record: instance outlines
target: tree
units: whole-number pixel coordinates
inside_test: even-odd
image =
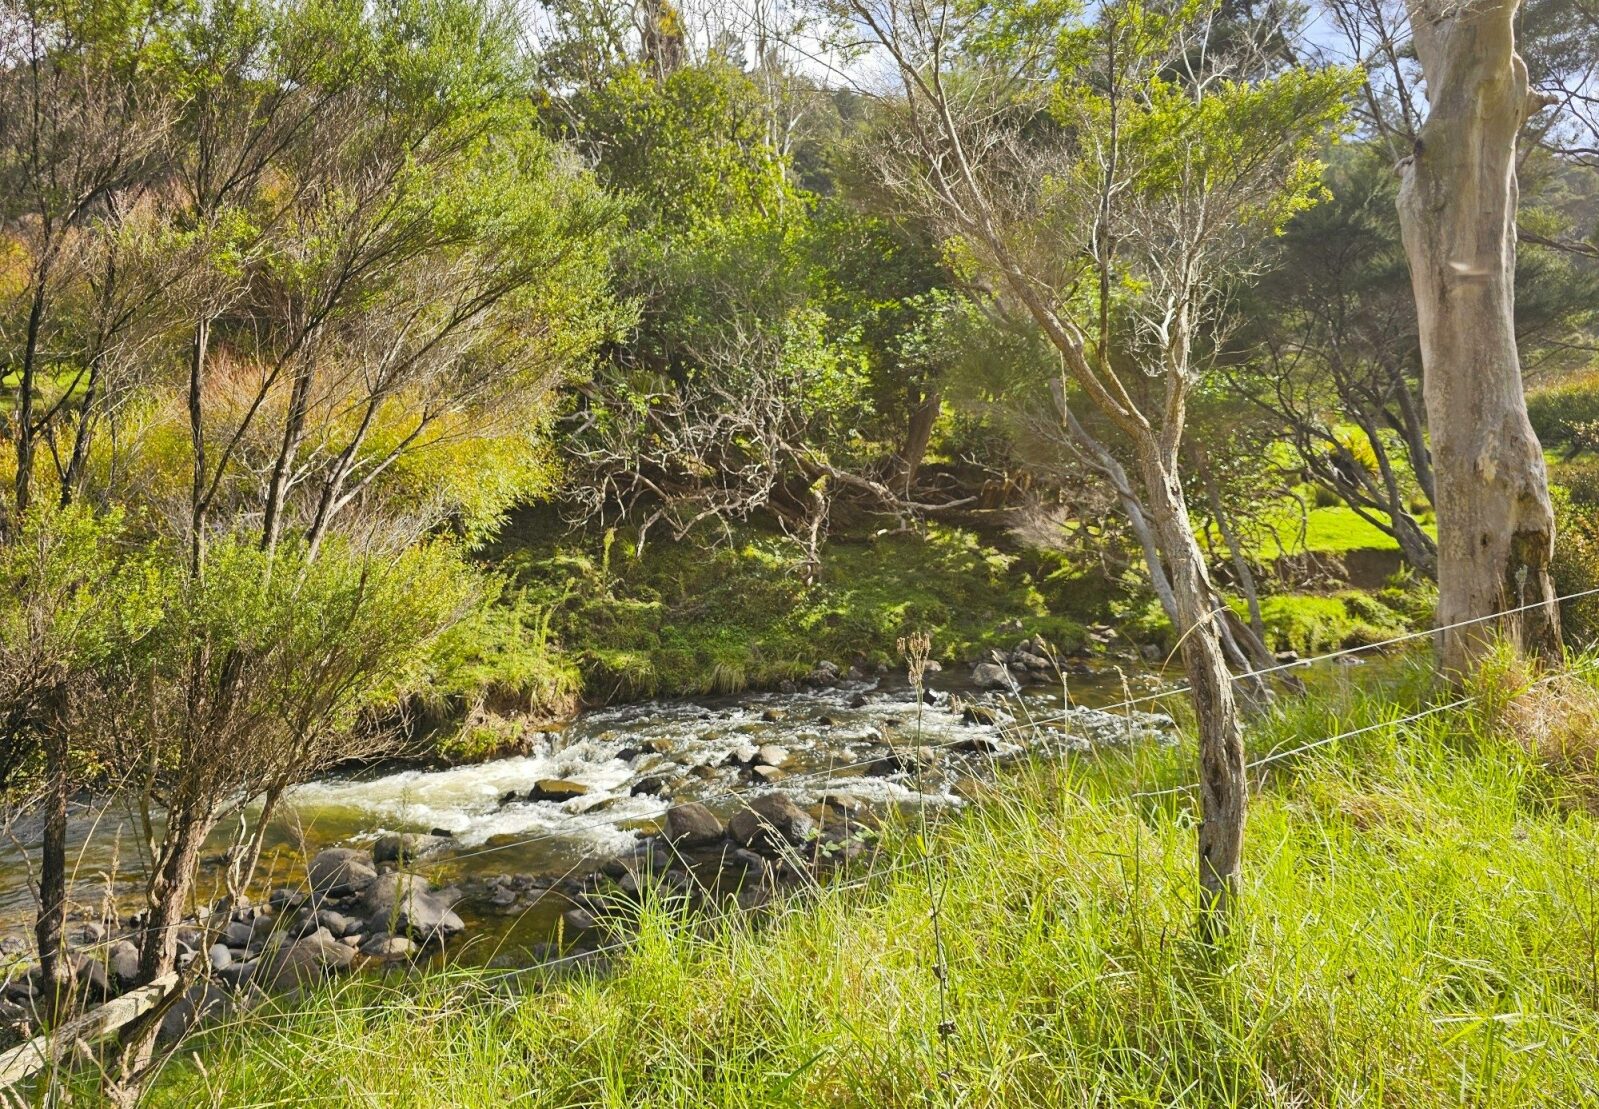
[[[115,513],[103,519],[78,506],[61,509],[45,501],[23,513],[6,542],[0,542],[0,681],[0,796],[16,798],[32,791],[42,815],[35,937],[45,989],[44,1011],[51,1016],[69,1002],[74,967],[65,954],[63,933],[68,909],[67,838],[69,801],[84,776],[87,746],[83,735],[100,670],[118,638],[136,639],[146,625],[137,613],[138,583],[121,575],[119,564],[120,519]]]
[[[103,309],[117,305],[115,270],[85,242],[87,229],[99,221],[115,221],[128,191],[146,181],[173,114],[165,65],[171,33],[168,8],[161,2],[106,5],[87,0],[9,0],[0,7],[0,243],[5,245],[4,268],[21,272],[0,297],[0,380],[14,381],[17,399],[8,424],[16,455],[9,520],[16,527],[32,504],[41,442],[56,456],[55,431],[72,412],[79,388],[86,391],[80,428],[88,424],[103,393],[104,350],[131,315],[115,311],[102,312],[96,354],[75,365],[56,303],[65,286],[100,271],[99,301]]]
[[[82,786],[121,794],[140,815],[150,861],[138,977],[150,984],[174,972],[174,928],[195,906],[202,842],[257,801],[267,817],[286,788],[335,762],[391,748],[435,639],[459,618],[477,580],[443,530],[476,542],[518,498],[549,485],[555,396],[621,318],[607,286],[615,207],[568,149],[548,137],[535,109],[514,13],[492,0],[270,0],[206,5],[119,5],[104,18],[60,5],[18,6],[4,30],[27,46],[0,68],[0,95],[38,117],[0,119],[0,174],[30,186],[4,209],[8,280],[3,351],[34,408],[0,547],[0,573],[14,589],[0,615],[0,713],[10,726],[0,750],[0,777],[45,802],[38,936],[47,974],[62,980],[61,928],[70,895],[65,860],[65,799]],[[156,1023],[182,989],[128,1027],[106,1091],[131,1100],[147,1071]],[[229,859],[219,920],[251,880],[262,825],[241,821]],[[85,149],[112,107],[121,113],[137,155]],[[40,74],[66,74],[61,101],[39,95]]]
[[[1328,170],[1329,199],[1292,220],[1283,238],[1276,279],[1250,294],[1250,319],[1236,340],[1244,352],[1225,371],[1235,392],[1263,410],[1281,426],[1305,478],[1340,499],[1366,521],[1393,537],[1407,563],[1427,577],[1436,575],[1436,545],[1412,505],[1432,502],[1432,466],[1419,391],[1419,357],[1407,274],[1392,209],[1391,169],[1378,161],[1374,147],[1349,144]]]
[[[1347,73],[1292,70],[1264,77],[1264,57],[1234,32],[1229,49],[1209,40],[1215,8],[1106,4],[1085,27],[1055,7],[960,5],[914,0],[852,0],[849,9],[896,64],[900,85],[899,113],[883,134],[883,172],[901,193],[957,236],[975,264],[998,281],[1053,345],[1070,380],[1124,437],[1133,455],[1160,555],[1170,575],[1184,662],[1200,730],[1199,876],[1206,929],[1222,928],[1238,887],[1246,788],[1239,721],[1208,570],[1189,519],[1180,466],[1186,406],[1206,362],[1204,346],[1225,332],[1227,293],[1256,266],[1259,239],[1314,199],[1319,168],[1313,153],[1337,124],[1352,86]]]
[[[1439,608],[1444,672],[1458,677],[1469,671],[1500,636],[1533,654],[1556,655],[1560,649],[1558,605],[1549,572],[1555,526],[1541,446],[1528,420],[1514,322],[1517,199],[1517,137],[1527,119],[1545,103],[1529,86],[1526,67],[1516,52],[1514,22],[1520,0],[1459,4],[1442,0],[1412,0],[1409,7],[1414,44],[1426,82],[1429,107],[1411,155],[1402,162],[1398,212],[1416,301],[1426,404],[1437,490]]]
[[[336,765],[388,752],[403,721],[391,711],[396,697],[421,680],[431,647],[463,614],[476,586],[450,544],[437,543],[402,549],[362,548],[342,539],[328,542],[314,559],[303,539],[284,544],[270,554],[236,535],[211,543],[204,575],[192,575],[181,545],[152,552],[142,568],[152,620],[142,634],[116,639],[105,661],[100,701],[87,716],[89,740],[100,763],[133,788],[143,841],[150,846],[138,977],[152,983],[177,970],[177,930],[194,903],[201,848],[215,829],[234,822],[222,883],[224,895],[212,905],[211,928],[221,930],[250,882],[275,806],[289,788]],[[148,1072],[159,1020],[204,970],[197,959],[162,1003],[124,1029],[118,1063],[108,1073],[109,1093],[133,1098]]]

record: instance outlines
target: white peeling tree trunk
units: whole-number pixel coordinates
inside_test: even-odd
[[[1549,572],[1555,531],[1542,450],[1528,420],[1514,329],[1515,229],[1518,195],[1515,160],[1518,131],[1540,102],[1529,89],[1526,67],[1515,50],[1513,22],[1520,0],[1407,0],[1417,54],[1425,75],[1429,112],[1411,157],[1402,162],[1398,210],[1418,310],[1426,406],[1437,484],[1439,611],[1444,672],[1456,678],[1470,672],[1489,644],[1502,636],[1527,653],[1557,653],[1559,645],[1558,611]],[[1499,619],[1480,619],[1521,605],[1532,608]]]

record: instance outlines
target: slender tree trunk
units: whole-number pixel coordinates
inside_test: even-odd
[[[1408,382],[1400,370],[1395,392],[1399,405],[1402,422],[1402,433],[1405,439],[1412,469],[1423,494],[1431,505],[1436,503],[1436,487],[1433,472],[1431,450],[1427,440],[1424,421]]]
[[[67,832],[71,785],[68,770],[68,752],[64,734],[52,730],[46,733],[45,746],[47,791],[41,840],[39,883],[39,902],[35,924],[35,935],[45,996],[45,1012],[53,1017],[65,1001],[71,984],[72,969],[68,962],[63,938],[67,907]]]
[[[1056,406],[1068,432],[1084,453],[1085,460],[1102,475],[1110,486],[1128,519],[1129,525],[1140,546],[1153,589],[1167,617],[1175,627],[1178,620],[1177,606],[1163,562],[1158,542],[1143,504],[1138,496],[1126,471],[1114,454],[1084,428],[1066,401],[1064,382],[1056,382],[1053,391]]]
[[[37,383],[38,348],[44,313],[48,275],[41,270],[38,279],[39,284],[32,301],[26,326],[23,358],[19,378],[17,410],[16,445],[15,506],[18,522],[31,506],[35,448],[34,399]]]
[[[263,510],[263,522],[260,543],[261,550],[270,553],[274,551],[280,539],[292,467],[303,437],[308,410],[312,376],[311,367],[303,364],[294,376],[288,413],[279,450],[274,462]]]
[[[83,479],[94,429],[95,407],[99,399],[101,371],[101,360],[97,357],[90,367],[78,424],[74,433],[73,447],[68,464],[62,478],[59,503],[63,507],[69,506],[77,494],[78,486]]]
[[[203,844],[212,827],[212,818],[178,810],[168,812],[167,838],[171,846],[157,862],[157,869],[151,879],[147,895],[148,912],[140,949],[139,979],[142,985],[175,970],[177,955],[177,929],[183,918]]]
[[[1383,503],[1389,522],[1388,529],[1398,543],[1405,558],[1413,568],[1435,580],[1437,575],[1437,545],[1423,530],[1409,511],[1402,488],[1387,449],[1384,445],[1376,419],[1363,418],[1362,423],[1377,463],[1380,486],[1372,491]]]
[[[1249,614],[1249,624],[1255,635],[1264,645],[1266,632],[1255,579],[1230,518],[1227,513],[1206,450],[1195,443],[1191,448],[1203,483],[1210,511],[1218,526],[1227,545],[1232,566],[1239,579],[1239,585],[1244,594]]]
[[[899,466],[893,483],[908,497],[910,489],[925,458],[934,428],[942,407],[941,393],[936,390],[929,390],[921,394],[908,423],[905,442],[900,454]]]
[[[1408,512],[1391,513],[1392,532],[1406,562],[1423,575],[1436,579],[1438,571],[1438,558],[1437,545]]]
[[[188,392],[188,405],[193,469],[192,474],[190,534],[190,573],[198,578],[204,565],[207,506],[206,486],[207,468],[205,452],[203,415],[203,391],[210,336],[210,320],[203,317],[196,321],[191,350]]]
[[[1515,51],[1513,23],[1520,0],[1488,0],[1468,5],[1439,0],[1408,0],[1417,52],[1427,84],[1429,112],[1411,157],[1402,164],[1398,211],[1417,304],[1424,374],[1424,396],[1432,442],[1439,527],[1439,623],[1442,629],[1442,668],[1455,679],[1469,672],[1491,644],[1501,636],[1527,653],[1551,655],[1559,652],[1559,616],[1549,570],[1554,547],[1554,519],[1541,447],[1528,420],[1513,323],[1517,185],[1515,155],[1518,130],[1540,103],[1529,90],[1526,67]],[[1524,605],[1527,611],[1489,620],[1497,612]]]
[[[1170,577],[1178,613],[1176,628],[1199,729],[1201,820],[1197,847],[1203,930],[1210,937],[1225,931],[1239,888],[1247,787],[1241,729],[1210,583],[1203,556],[1193,532],[1178,475],[1164,463],[1158,443],[1151,436],[1137,443],[1139,466],[1147,492],[1148,504]]]
[[[1163,611],[1175,627],[1179,619],[1177,603],[1169,578],[1166,573],[1157,539],[1141,504],[1134,498],[1119,498],[1123,511],[1127,514],[1130,527],[1139,542],[1151,582],[1151,586],[1161,604]]]

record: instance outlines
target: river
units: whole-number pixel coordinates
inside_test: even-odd
[[[447,768],[376,766],[328,776],[292,790],[274,820],[262,864],[261,888],[303,883],[305,859],[325,845],[369,846],[388,833],[446,833],[429,865],[466,892],[461,911],[477,934],[505,935],[509,927],[475,893],[490,876],[583,872],[628,849],[669,804],[697,800],[724,815],[752,792],[778,788],[810,807],[831,797],[880,807],[926,799],[938,806],[958,805],[961,779],[991,771],[993,752],[1008,750],[1003,728],[969,721],[948,708],[948,696],[978,702],[984,697],[956,675],[934,674],[927,681],[938,703],[921,703],[904,680],[878,678],[793,694],[763,693],[633,704],[584,712],[563,728],[542,734],[527,754]],[[1028,746],[1053,753],[1157,734],[1158,722],[1142,717],[1132,724],[1093,710],[1168,685],[1147,674],[1124,683],[1116,669],[1070,678],[1072,711],[1064,714],[1061,684],[1032,684],[1015,697],[982,701],[1021,719],[1052,718]],[[113,897],[124,910],[136,903],[141,871],[133,814],[111,803],[82,808],[70,823],[75,903],[87,908]],[[34,907],[24,855],[37,843],[37,832],[24,827],[0,855],[0,935],[22,936]],[[937,751],[922,774],[888,771],[880,760],[892,750],[920,746]],[[536,782],[555,778],[585,791],[562,802],[522,799]],[[756,778],[749,764],[755,751],[781,767]],[[518,920],[531,937],[545,924]],[[231,828],[223,828],[213,849],[219,853]]]

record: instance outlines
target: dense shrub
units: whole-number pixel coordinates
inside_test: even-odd
[[[1599,372],[1591,372],[1529,395],[1527,399],[1529,417],[1539,438],[1547,446],[1561,443],[1573,452],[1599,445]]]
[[[1599,505],[1588,499],[1585,481],[1582,500],[1578,498],[1576,489],[1557,487],[1553,492],[1557,524],[1557,540],[1552,570],[1555,588],[1559,596],[1567,596],[1599,586]],[[1585,649],[1599,641],[1599,594],[1568,601],[1562,605],[1562,630],[1567,643],[1575,649]]]

